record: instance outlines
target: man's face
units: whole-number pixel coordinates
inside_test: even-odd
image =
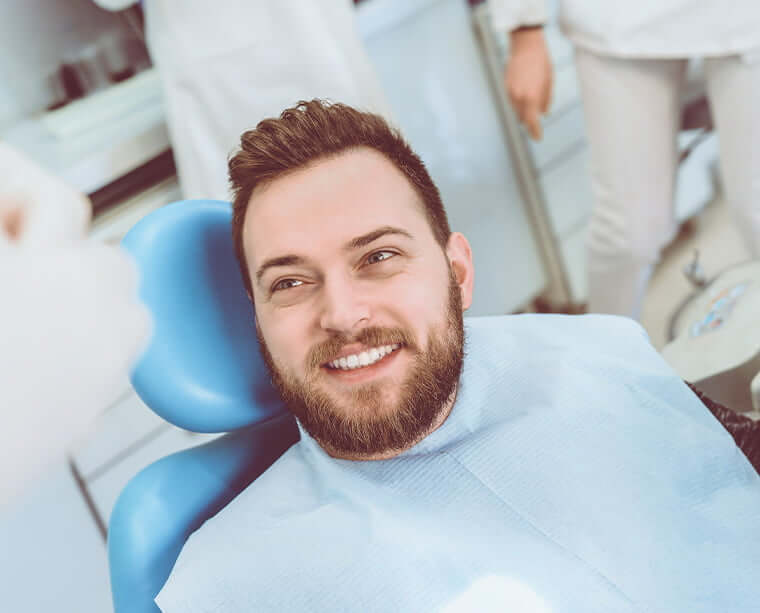
[[[405,176],[384,156],[370,149],[356,149],[293,172],[254,192],[244,223],[243,238],[252,284],[260,343],[275,385],[307,431],[331,454],[340,457],[377,457],[408,448],[434,429],[448,414],[461,370],[463,336],[461,312],[471,303],[472,267],[469,245],[461,234],[452,234],[445,252],[435,240],[420,199]]]

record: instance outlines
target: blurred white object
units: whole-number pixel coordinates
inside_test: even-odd
[[[364,110],[384,112],[387,104],[356,29],[353,3],[349,0],[335,0],[327,2],[223,0],[212,3],[205,0],[149,0],[144,3],[147,43],[152,59],[161,75],[164,88],[166,115],[181,186],[185,197],[228,199],[227,157],[239,144],[240,135],[264,118],[276,116],[302,99],[325,98],[346,103]],[[112,8],[114,2],[100,2],[104,8]]]
[[[0,143],[0,258],[11,244],[9,233],[11,226],[18,226],[20,234],[14,242],[14,246],[35,248],[67,245],[82,238],[88,225],[91,213],[90,204],[86,197],[62,182],[53,178],[34,163],[7,145]]]
[[[123,121],[125,117],[133,114],[150,112],[156,115],[154,121],[163,120],[163,109],[160,79],[155,69],[148,69],[137,75],[98,93],[61,108],[41,115],[40,121],[49,133],[58,140],[71,139],[91,131],[106,130],[116,122]]]
[[[594,200],[587,242],[589,291],[588,311],[627,315],[638,318],[649,278],[662,249],[676,233],[674,199],[679,158],[675,143],[681,123],[681,88],[689,60],[655,60],[623,59],[589,52],[578,48],[575,57],[584,105],[584,116],[590,145]],[[752,155],[760,120],[756,83],[760,80],[760,64],[748,65],[735,56],[705,58],[703,65],[708,99],[717,129],[724,191],[745,242],[752,257],[760,257],[760,213],[756,206],[759,190],[755,178],[758,172],[758,157]],[[698,156],[691,160],[702,168],[702,184],[680,184],[694,195],[709,196],[711,171]]]
[[[686,380],[693,383],[710,398],[736,411],[747,412],[760,409],[760,318],[760,261],[755,260],[728,268],[692,296],[675,315],[671,328],[674,338],[662,351],[663,358]]]
[[[513,613],[551,613],[552,609],[545,600],[538,595],[527,585],[510,577],[505,577],[491,574],[476,580],[465,591],[445,606],[441,613],[469,613],[476,611],[483,613],[502,613],[507,610]]]
[[[760,4],[755,0],[734,0],[729,11],[724,0],[640,0],[636,2],[613,2],[602,0],[488,0],[494,26],[498,30],[507,31],[523,25],[544,24],[548,18],[550,5],[559,5],[559,20],[564,34],[576,45],[589,51],[617,57],[661,58],[681,58],[693,56],[719,56],[748,53],[748,58],[760,49]]]
[[[123,250],[85,240],[90,213],[88,199],[8,147],[0,144],[0,323],[0,504],[16,494],[49,460],[59,457],[71,441],[84,432],[91,419],[124,389],[130,365],[146,341],[149,328],[148,314],[137,298],[136,270]]]
[[[101,8],[113,11],[122,10],[127,8],[132,5],[137,3],[137,0],[94,0],[95,4],[99,5]]]
[[[2,134],[2,140],[36,161],[53,175],[63,178],[66,183],[85,193],[93,193],[122,177],[166,151],[170,145],[165,119],[160,80],[154,70],[145,70],[131,78],[71,102],[63,107],[18,122]]]

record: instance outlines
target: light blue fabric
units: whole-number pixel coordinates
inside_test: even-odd
[[[157,602],[165,612],[282,611],[413,611],[496,610],[554,612],[719,612],[760,610],[760,479],[729,435],[651,347],[640,326],[627,319],[603,316],[570,317],[525,315],[468,320],[464,374],[453,413],[438,430],[406,453],[388,461],[356,462],[331,459],[305,434],[263,475],[190,538]]]

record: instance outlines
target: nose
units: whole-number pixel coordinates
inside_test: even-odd
[[[351,335],[363,327],[367,326],[370,320],[370,306],[366,296],[358,287],[358,283],[347,277],[336,276],[324,281],[323,287],[322,306],[320,316],[320,325],[324,330],[334,334],[339,333]]]

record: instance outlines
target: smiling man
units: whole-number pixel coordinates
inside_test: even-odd
[[[415,186],[425,168],[403,143],[388,133],[382,140],[383,120],[346,109],[354,121],[380,133],[378,138],[391,154],[408,159],[401,169],[382,152],[357,143],[353,148],[309,161],[283,179],[239,188],[236,178],[246,167],[246,146],[256,147],[260,138],[259,132],[243,138],[243,152],[230,163],[237,192],[235,237],[239,256],[248,269],[250,295],[256,307],[257,329],[261,346],[277,387],[302,426],[334,457],[353,459],[378,459],[395,455],[419,441],[442,423],[451,409],[461,369],[463,342],[462,312],[471,302],[473,274],[470,248],[464,236],[450,232],[438,193],[432,183]],[[329,121],[330,111],[313,104],[311,111]]]
[[[233,236],[245,283],[255,309],[258,339],[273,381],[299,425],[302,439],[229,505],[190,538],[157,601],[164,611],[617,611],[746,611],[760,603],[760,479],[728,434],[651,347],[636,322],[619,317],[512,316],[463,320],[462,313],[471,303],[474,272],[466,237],[450,230],[439,194],[420,159],[381,118],[341,105],[311,101],[288,110],[241,136],[241,149],[229,162],[234,194]]]

